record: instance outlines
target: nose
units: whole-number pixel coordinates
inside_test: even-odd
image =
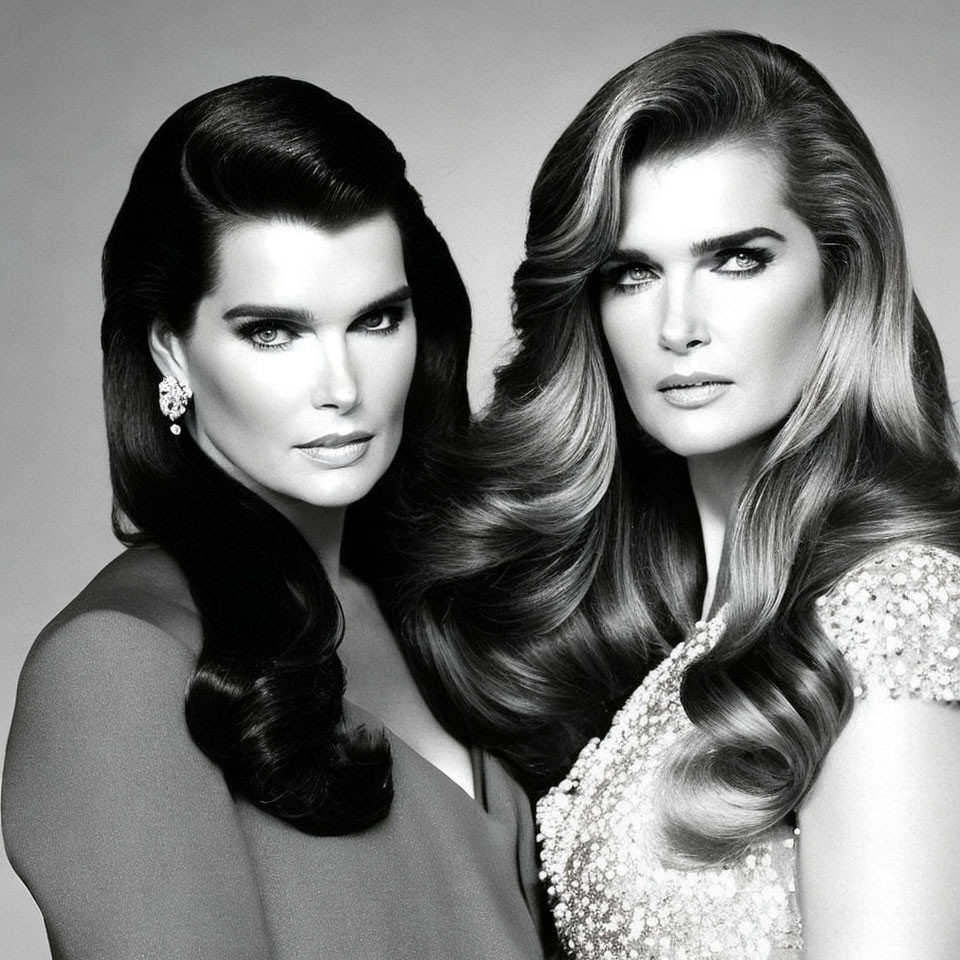
[[[357,406],[360,401],[360,391],[345,336],[335,335],[323,338],[319,345],[312,399],[314,407],[334,409],[342,413],[348,412]]]
[[[658,337],[661,347],[672,352],[683,355],[709,343],[710,338],[702,309],[693,286],[694,280],[690,278],[679,277],[664,286]]]

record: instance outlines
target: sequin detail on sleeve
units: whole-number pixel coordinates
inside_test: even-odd
[[[803,945],[795,879],[799,834],[784,823],[772,830],[739,861],[724,867],[681,870],[664,867],[656,854],[654,808],[658,775],[673,746],[692,728],[680,704],[679,689],[685,666],[716,643],[725,628],[721,617],[697,625],[694,634],[646,677],[615,718],[606,737],[589,742],[566,778],[538,803],[543,878],[561,939],[573,960],[797,960]],[[960,557],[932,547],[914,544],[894,547],[858,566],[817,602],[821,624],[852,666],[858,698],[870,691],[954,702],[960,697]]]
[[[818,602],[821,625],[841,650],[854,675],[854,696],[862,698],[872,691],[893,698],[904,696],[956,703],[960,697],[960,556],[922,544],[909,544],[889,549],[857,567]]]

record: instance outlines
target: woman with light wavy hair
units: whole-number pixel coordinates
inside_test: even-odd
[[[441,574],[418,581],[422,668],[451,692],[439,709],[468,716],[473,737],[510,755],[535,785],[554,785],[539,804],[544,876],[562,941],[573,957],[897,957],[946,958],[960,956],[960,713],[960,525],[957,433],[936,338],[911,288],[898,214],[877,157],[858,123],[821,75],[796,53],[749,34],[710,33],[678,39],[620,72],[593,97],[550,151],[533,189],[525,260],[514,277],[517,353],[498,374],[496,391],[429,563]]]

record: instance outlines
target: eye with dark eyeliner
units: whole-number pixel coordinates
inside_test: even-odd
[[[404,307],[400,305],[383,307],[357,318],[351,325],[350,329],[360,332],[381,335],[389,335],[396,331],[405,317]]]
[[[249,342],[257,349],[268,350],[282,349],[290,345],[296,337],[296,332],[289,326],[275,320],[252,320],[237,326],[237,334]]]
[[[743,247],[718,251],[713,256],[715,264],[713,272],[736,277],[746,277],[762,272],[774,258],[772,251],[761,247]]]
[[[649,283],[656,279],[658,275],[652,266],[642,263],[615,264],[603,271],[604,285],[617,293],[633,293],[643,288]]]

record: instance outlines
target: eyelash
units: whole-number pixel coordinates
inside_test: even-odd
[[[712,271],[740,279],[754,275],[764,270],[774,258],[773,251],[760,247],[743,247],[719,251],[714,255],[715,265]],[[633,294],[644,288],[655,277],[647,277],[628,283],[618,280],[634,270],[640,270],[656,273],[650,265],[642,263],[621,265],[609,271],[606,275],[606,282],[616,294]],[[755,261],[754,265],[740,270],[725,270],[721,269],[726,263],[739,256],[746,256]]]
[[[759,247],[743,247],[729,250],[719,251],[716,255],[717,265],[715,271],[733,276],[742,277],[751,276],[763,270],[774,258],[773,252],[765,248]],[[753,266],[740,270],[720,270],[719,268],[739,256],[745,256],[750,258],[755,262]]]
[[[634,293],[646,286],[654,278],[648,277],[627,283],[617,279],[625,277],[632,271],[641,270],[652,272],[652,268],[645,264],[638,263],[625,265],[615,268],[608,273],[606,279],[611,289],[618,294],[629,294]]]
[[[256,350],[282,350],[289,346],[293,341],[296,331],[290,326],[279,321],[256,320],[238,326],[238,332],[241,337],[249,342]],[[264,343],[258,342],[253,338],[266,331],[274,331],[278,333],[287,333],[291,338],[281,343]]]
[[[351,331],[355,328],[369,334],[381,336],[387,336],[395,333],[405,318],[404,308],[400,306],[392,306],[379,309],[372,313],[359,318],[350,326]],[[389,323],[388,327],[377,329],[362,326],[365,320],[382,320],[386,319]]]
[[[280,321],[254,320],[238,327],[238,334],[257,350],[281,350],[290,346],[298,334],[295,328]],[[384,336],[394,334],[404,319],[404,311],[401,306],[383,308],[372,313],[359,318],[352,323],[349,329],[377,336]],[[266,331],[274,331],[287,334],[290,339],[277,343],[268,343],[258,342],[254,337]],[[364,322],[369,320],[388,321],[389,325],[381,329],[365,327]]]

